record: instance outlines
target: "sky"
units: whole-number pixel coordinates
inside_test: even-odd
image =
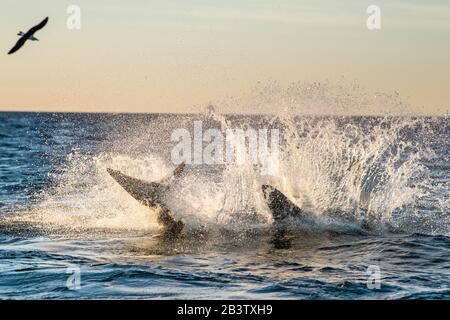
[[[329,81],[338,84],[344,80],[357,83],[371,92],[398,93],[414,112],[436,115],[446,114],[450,108],[450,0],[413,1],[393,0],[316,0],[312,1],[292,0],[75,0],[2,0],[0,15],[0,60],[0,111],[150,112],[185,112],[193,106],[208,105],[229,96],[239,97],[251,91],[258,82],[275,81],[285,86],[298,81],[315,82]],[[6,54],[17,40],[17,31],[26,31],[46,16],[50,17],[49,24],[35,35],[40,41],[26,44],[21,50],[11,56]],[[381,8],[381,30],[371,30],[366,27],[367,7],[374,4]],[[81,30],[68,30],[67,23],[69,5],[77,5],[81,10]]]

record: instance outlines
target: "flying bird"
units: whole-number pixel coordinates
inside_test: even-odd
[[[28,40],[34,41],[38,41],[40,40],[35,37],[34,38],[34,34],[41,29],[46,25],[49,20],[47,16],[42,22],[35,26],[31,28],[28,32],[24,33],[21,30],[18,34],[18,36],[22,36],[21,37],[17,42],[13,48],[8,52],[9,55],[14,53],[20,49],[25,43]]]

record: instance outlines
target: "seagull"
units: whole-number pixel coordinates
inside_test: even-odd
[[[34,41],[38,41],[40,40],[33,36],[37,31],[41,29],[46,25],[48,21],[48,17],[46,17],[43,21],[29,30],[28,32],[24,33],[21,30],[17,35],[21,37],[17,42],[13,48],[8,52],[9,55],[14,53],[20,49],[25,43],[28,40]]]

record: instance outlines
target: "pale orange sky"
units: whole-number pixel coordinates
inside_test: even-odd
[[[224,97],[245,95],[259,82],[275,80],[286,86],[295,81],[328,81],[339,84],[342,77],[359,84],[371,92],[397,92],[417,112],[432,114],[444,114],[450,107],[450,1],[377,1],[382,11],[382,30],[370,31],[366,28],[366,8],[373,2],[357,0],[333,1],[329,0],[309,1],[283,0],[279,1],[255,0],[230,1],[192,0],[64,1],[3,0],[0,15],[0,34],[2,53],[0,57],[0,110],[122,112],[185,112],[195,105],[202,106],[219,101]],[[48,15],[50,23],[36,35],[41,42],[28,43],[18,52],[10,56],[5,53],[14,45],[19,30],[25,31]],[[67,14],[66,9],[72,3],[81,7],[81,30],[69,31],[66,26]]]

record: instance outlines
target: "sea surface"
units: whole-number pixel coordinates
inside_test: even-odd
[[[417,117],[282,117],[222,115],[212,112],[198,115],[77,114],[73,113],[0,113],[0,299],[450,299],[450,151],[450,119]],[[187,130],[194,138],[194,121],[201,121],[204,128],[217,128],[224,133],[231,128],[277,129],[280,133],[280,159],[276,172],[264,175],[254,163],[196,164],[188,165],[186,175],[169,190],[166,201],[174,216],[186,222],[185,233],[178,239],[161,238],[155,210],[144,207],[130,196],[107,174],[108,167],[147,181],[156,181],[169,177],[176,164],[171,163],[172,150],[177,144],[172,133],[178,129]],[[261,191],[262,183],[273,184],[315,221],[307,225],[292,220],[284,233],[276,232]]]

